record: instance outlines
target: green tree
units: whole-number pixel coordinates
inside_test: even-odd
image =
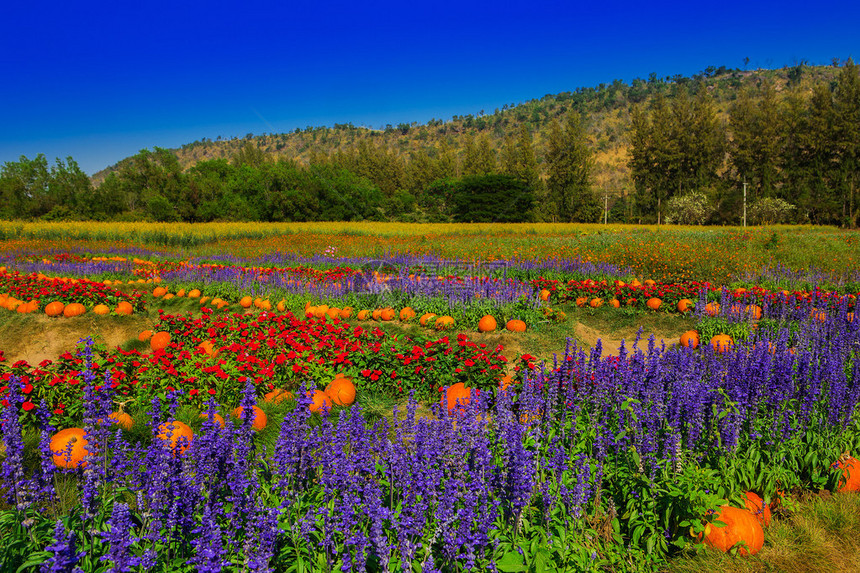
[[[468,176],[463,178],[456,184],[453,195],[453,201],[456,209],[454,217],[457,222],[521,222],[530,220],[534,200],[532,192],[524,182],[508,175],[490,174]]]
[[[564,222],[597,222],[601,213],[601,207],[591,188],[590,180],[592,165],[592,157],[579,114],[569,113],[564,124],[555,119],[550,124],[545,158],[548,198],[555,212],[550,214],[552,219]]]
[[[834,118],[834,138],[836,158],[838,165],[838,183],[842,196],[842,223],[853,228],[858,224],[857,202],[858,170],[860,166],[860,76],[857,65],[850,58],[841,69],[833,96]]]
[[[1,208],[4,218],[30,218],[43,216],[53,208],[54,203],[49,192],[50,176],[47,160],[43,154],[39,154],[32,160],[22,155],[17,162],[5,162],[0,173],[0,197],[3,203]]]
[[[749,88],[743,88],[730,110],[729,116],[732,135],[730,150],[731,161],[735,169],[737,183],[748,181],[748,203],[766,197],[773,197],[777,195],[777,188],[780,176],[779,167],[782,151],[783,119],[773,86],[768,81],[762,88],[758,97],[754,98]]]

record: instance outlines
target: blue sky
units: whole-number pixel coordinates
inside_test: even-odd
[[[279,2],[167,2],[156,0],[125,7],[124,2],[20,2],[4,7],[0,51],[0,163],[44,153],[52,165],[55,158],[71,156],[90,174],[146,147],[176,147],[199,139],[291,131],[297,127],[350,123],[372,127],[487,111],[541,96],[618,79],[696,73],[711,65],[743,68],[747,56],[750,68],[787,66],[803,60],[817,64],[858,56],[860,2],[812,3],[789,0],[778,2],[634,2],[410,1],[323,2],[286,0]]]

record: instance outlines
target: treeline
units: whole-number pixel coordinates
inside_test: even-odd
[[[487,220],[576,221],[647,222],[739,224],[743,216],[743,183],[747,184],[748,221],[755,223],[792,222],[857,226],[856,192],[860,133],[860,77],[857,66],[850,60],[842,65],[810,66],[802,63],[787,69],[749,72],[713,67],[693,77],[650,78],[577,89],[485,113],[373,130],[347,124],[229,140],[195,142],[177,150],[144,150],[93,178],[101,184],[91,186],[70,157],[49,168],[43,156],[5,164],[0,173],[3,218],[164,220],[169,221],[255,220],[264,221],[344,220],[393,220],[423,222]]]
[[[305,166],[286,160],[274,160],[249,142],[230,159],[204,160],[184,170],[175,155],[166,149],[144,150],[125,161],[95,189],[71,158],[49,170],[44,156],[4,164],[0,177],[4,218],[182,221],[186,222],[231,221],[321,221],[392,220],[422,222],[516,222],[552,219],[571,221],[597,218],[601,210],[590,186],[590,154],[578,114],[572,114],[564,123],[556,121],[552,128],[545,163],[546,178],[540,177],[530,133],[523,128],[518,139],[512,139],[499,161],[483,138],[470,143],[459,161],[451,151],[406,162],[390,150],[365,143],[348,152],[336,153]]]
[[[860,82],[859,67],[849,60],[832,83],[818,82],[809,89],[790,83],[779,91],[773,81],[763,80],[743,87],[729,107],[725,122],[718,116],[709,93],[702,85],[693,92],[682,86],[669,98],[659,94],[646,106],[634,106],[631,117],[629,157],[635,192],[633,199],[639,213],[647,213],[658,221],[668,218],[682,222],[691,216],[678,206],[693,206],[697,197],[705,197],[705,219],[715,222],[736,219],[742,211],[744,183],[747,190],[747,205],[761,218],[856,227],[859,223],[857,188],[860,181]]]

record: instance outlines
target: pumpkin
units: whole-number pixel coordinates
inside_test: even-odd
[[[314,390],[309,396],[312,400],[311,404],[309,404],[309,410],[315,413],[324,408],[330,410],[332,405],[331,400],[325,393],[319,390]]]
[[[256,431],[262,431],[267,425],[267,415],[258,407],[253,405],[252,412],[252,429]],[[240,405],[232,411],[232,416],[241,420],[245,409]]]
[[[578,297],[575,302],[578,307],[584,307],[588,302],[588,298],[586,297]]]
[[[112,412],[108,417],[108,422],[119,425],[127,430],[131,430],[133,426],[133,420],[130,415],[125,412],[120,410],[121,411]],[[104,423],[104,419],[99,419],[97,423]]]
[[[512,319],[507,322],[506,327],[507,330],[513,332],[522,332],[526,331],[526,325],[524,321],[517,319]]]
[[[138,337],[138,340],[143,342],[147,341],[151,338],[153,334],[152,330],[147,329],[141,332]]]
[[[336,307],[330,307],[326,313],[327,317],[333,320],[334,319],[339,318],[341,309]]]
[[[744,314],[748,316],[754,320],[758,320],[761,319],[762,313],[762,308],[757,305],[753,304],[751,305],[747,305],[744,309]]]
[[[410,307],[406,307],[401,310],[399,314],[399,318],[401,321],[408,322],[415,318],[416,314],[414,310]]]
[[[854,458],[847,454],[843,454],[838,461],[831,465],[832,468],[837,470],[841,469],[842,473],[837,490],[840,492],[856,492],[860,491],[860,462]]]
[[[352,307],[345,307],[340,310],[339,317],[342,320],[346,320],[350,318],[353,310]]]
[[[81,428],[74,427],[61,430],[52,436],[49,447],[53,454],[53,461],[58,467],[65,468],[69,468],[86,467],[87,463],[84,459],[88,453],[85,448],[88,443],[85,430]]]
[[[710,344],[716,352],[721,354],[731,350],[734,344],[732,337],[726,334],[718,334],[711,338]]]
[[[495,319],[492,315],[485,315],[479,320],[478,325],[478,332],[490,332],[495,331],[497,327],[497,323]]]
[[[152,293],[153,297],[160,297],[168,293],[167,288],[159,286],[154,289]]]
[[[632,287],[637,287],[642,286],[642,283],[636,278],[635,278],[628,284]]]
[[[180,290],[176,292],[175,296],[178,297],[183,297],[187,294],[186,293],[185,289],[180,289]]]
[[[163,442],[176,454],[181,454],[187,450],[193,439],[193,430],[186,424],[179,421],[171,421],[160,424],[157,429],[156,437]]]
[[[357,315],[357,319],[361,321],[368,321],[371,315],[371,311],[369,310],[360,310]]]
[[[133,308],[131,304],[127,301],[121,301],[116,308],[116,313],[122,315],[129,315],[133,314]]]
[[[250,296],[243,296],[239,301],[240,306],[244,308],[250,308],[253,302],[253,298]]]
[[[316,306],[309,306],[305,308],[305,317],[308,318],[313,318],[315,314],[316,310]]]
[[[720,311],[720,304],[716,302],[711,302],[706,304],[705,309],[705,314],[711,317],[714,317],[718,315]]]
[[[286,308],[286,301],[284,300],[280,300],[276,305],[276,309],[280,312],[285,312]]]
[[[693,348],[697,348],[700,342],[699,333],[695,330],[690,330],[682,334],[679,341],[682,346],[687,347]]]
[[[269,403],[273,403],[277,404],[285,401],[293,399],[293,395],[291,392],[281,389],[274,389],[264,395],[264,402]]]
[[[23,303],[23,302],[17,306],[16,311],[19,313],[29,313],[31,312],[31,308],[30,303]]]
[[[762,525],[766,527],[769,526],[771,518],[771,509],[758,494],[750,491],[744,493],[744,501],[746,509],[751,512]]]
[[[86,310],[84,306],[80,303],[71,303],[66,305],[63,311],[63,315],[68,318],[78,316],[84,314]]]
[[[548,301],[550,297],[550,291],[546,289],[542,289],[539,294],[539,296],[540,300],[544,301]]]
[[[428,326],[428,322],[432,319],[437,316],[435,313],[424,313],[419,320],[419,324],[424,327]]]
[[[161,331],[152,335],[150,340],[150,344],[152,351],[155,351],[166,348],[171,342],[171,337],[169,333],[165,331]]]
[[[446,315],[440,317],[435,320],[434,326],[436,330],[446,330],[454,326],[454,319],[450,316]]]
[[[397,314],[393,308],[389,307],[381,310],[380,317],[383,321],[390,321],[394,319]]]
[[[172,293],[167,292],[162,298],[164,300],[170,300],[176,296]]]
[[[593,308],[598,308],[602,307],[603,303],[603,299],[599,298],[594,298],[589,302],[589,306]]]
[[[646,301],[646,306],[651,309],[656,311],[660,308],[662,304],[662,300],[656,297],[652,297]]]
[[[213,412],[212,416],[213,422],[218,424],[222,429],[225,425],[225,421],[223,417],[217,412]],[[197,416],[205,421],[210,418],[210,414],[208,412],[204,412]]]
[[[685,313],[693,309],[693,302],[689,299],[684,298],[679,300],[677,304],[677,310],[682,313]]]
[[[110,313],[110,310],[108,306],[103,304],[99,304],[95,306],[94,306],[92,310],[93,313],[97,315],[106,315]]]
[[[267,311],[271,311],[272,307],[271,302],[267,299],[265,299],[261,301],[259,308],[262,310]]]
[[[721,551],[727,552],[737,545],[742,544],[738,550],[741,555],[752,555],[761,550],[764,540],[764,533],[761,525],[754,515],[748,510],[729,506],[721,506],[715,516],[715,520],[725,523],[725,526],[721,527],[714,523],[707,523],[704,533],[703,543],[708,546]]]
[[[197,298],[201,297],[201,293],[202,294],[200,290],[195,288],[189,291],[187,296],[190,298]]]
[[[50,317],[54,317],[58,316],[62,314],[65,306],[62,302],[58,301],[54,301],[45,306],[45,314]]]
[[[471,389],[465,387],[464,383],[460,382],[452,385],[446,390],[443,402],[449,412],[459,405],[459,410],[461,413],[464,409],[463,407],[468,405],[471,399]]]
[[[655,281],[652,279],[647,279],[644,281],[644,285],[648,287],[651,287],[656,286],[656,281]]]
[[[219,354],[219,350],[215,348],[214,344],[210,339],[201,343],[196,347],[202,351],[208,357],[216,358]]]
[[[341,406],[349,406],[354,402],[356,394],[356,389],[351,379],[343,377],[337,377],[325,388],[325,393],[331,400],[335,404]]]
[[[372,319],[376,321],[380,321],[383,309],[379,308],[376,309],[372,311]]]
[[[609,305],[614,308],[620,308],[621,303],[620,302],[617,298],[614,298],[609,301]]]

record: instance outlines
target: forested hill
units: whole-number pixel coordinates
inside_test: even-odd
[[[49,170],[44,157],[5,164],[0,172],[0,214],[3,218],[291,221],[295,220],[510,221],[570,221],[655,222],[737,224],[743,219],[743,184],[747,184],[749,221],[760,223],[783,221],[856,227],[860,216],[860,72],[851,59],[828,66],[797,65],[777,70],[743,70],[711,67],[696,76],[655,77],[583,88],[466,115],[374,129],[346,124],[298,129],[291,133],[196,141],[173,150],[145,150],[86,180],[71,157]],[[515,206],[501,213],[495,205]]]
[[[757,86],[770,81],[778,93],[791,86],[809,92],[816,83],[833,83],[838,72],[837,67],[800,65],[774,70],[761,69],[750,71],[712,67],[692,77],[678,75],[662,78],[652,74],[646,79],[637,79],[630,83],[619,80],[593,87],[581,87],[569,92],[548,95],[522,103],[511,103],[493,110],[480,110],[446,119],[432,119],[427,122],[369,127],[361,127],[348,123],[297,129],[290,133],[254,135],[250,133],[242,137],[203,139],[170,150],[178,159],[181,166],[186,169],[200,161],[222,158],[231,159],[249,143],[272,159],[292,160],[306,166],[337,153],[355,153],[361,144],[372,145],[380,155],[396,155],[404,162],[434,158],[449,152],[463,162],[470,143],[487,141],[499,160],[507,138],[517,138],[523,125],[532,133],[538,162],[542,161],[549,124],[553,118],[560,118],[573,109],[582,114],[594,161],[593,184],[601,190],[607,189],[616,194],[632,187],[627,161],[631,105],[649,106],[656,94],[670,96],[680,87],[693,91],[699,83],[704,85],[712,96],[718,115],[725,121],[729,107],[743,86]],[[98,186],[108,173],[116,169],[115,165],[93,175],[92,179]]]

